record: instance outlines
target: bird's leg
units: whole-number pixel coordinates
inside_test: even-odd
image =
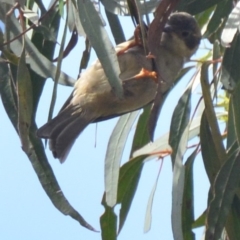
[[[127,82],[127,81],[134,80],[136,80],[144,78],[151,78],[156,84],[158,80],[157,73],[154,71],[150,71],[144,68],[142,68],[139,73],[130,78],[124,80],[124,82],[128,83]]]
[[[142,68],[140,72],[133,77],[133,78],[137,80],[138,79],[144,78],[147,77],[152,78],[157,84],[157,78],[158,80],[157,75],[158,74],[154,71],[150,71],[146,69]]]
[[[124,47],[124,48],[117,52],[117,54],[118,56],[122,54],[128,50],[129,49],[133,47],[141,45],[139,46],[142,46],[143,45],[141,35],[141,29],[139,25],[138,25],[135,30],[134,33],[134,39],[131,41],[129,41],[129,44]]]

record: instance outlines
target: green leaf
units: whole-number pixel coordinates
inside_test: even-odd
[[[206,209],[194,222],[192,225],[193,230],[195,228],[196,228],[205,226],[206,214]]]
[[[172,164],[174,165],[175,160],[179,145],[180,140],[185,129],[189,122],[191,107],[191,95],[192,85],[190,85],[188,89],[187,89],[179,100],[179,101],[173,113],[170,128],[169,143],[172,148],[173,152],[172,153]]]
[[[225,161],[226,157],[225,149],[223,144],[222,137],[220,132],[216,115],[213,105],[212,100],[208,76],[208,70],[209,64],[210,63],[206,62],[202,64],[201,73],[201,84],[203,97],[205,105],[205,110],[209,125],[212,132],[214,145],[216,149],[216,151],[218,158],[216,158],[220,161],[220,165],[221,164]]]
[[[233,199],[236,190],[239,184],[240,178],[239,172],[240,166],[240,150],[238,149],[233,153],[235,154],[230,155],[221,168],[216,178],[213,188],[214,196],[210,204],[207,215],[207,220],[206,239],[218,240],[221,235],[226,222]]]
[[[227,48],[225,51],[222,62],[222,69],[220,79],[226,89],[233,90],[236,84],[239,82],[240,70],[238,63],[240,62],[240,35],[237,33],[234,38],[233,42],[231,43],[231,47]]]
[[[55,104],[56,103],[57,93],[57,88],[60,76],[61,71],[60,71],[64,54],[64,48],[67,32],[67,23],[68,19],[67,19],[66,19],[64,28],[63,33],[63,34],[59,51],[59,54],[57,63],[56,74],[54,80],[54,84],[52,92],[52,96],[50,105],[48,117],[48,121],[50,121],[52,118],[53,113]],[[61,11],[61,6],[59,6],[60,8],[60,13]],[[68,14],[67,17],[68,18]]]
[[[145,216],[144,231],[145,233],[149,231],[151,227],[152,217],[152,208],[154,197],[156,190],[158,182],[159,177],[161,172],[161,169],[163,161],[162,159],[161,164],[161,165],[155,182],[149,197],[147,207]]]
[[[83,36],[85,37],[86,35],[84,31],[81,23],[79,17],[78,10],[76,9],[76,5],[75,1],[71,1],[73,0],[67,2],[68,6],[67,4],[68,23],[68,26],[71,32],[72,32],[76,29],[77,31],[79,36]]]
[[[114,208],[110,207],[106,205],[105,194],[104,194],[102,202],[102,204],[105,208],[105,212],[104,213],[100,218],[101,232],[102,240],[116,240],[117,238],[117,217],[115,213],[114,212]]]
[[[66,198],[58,183],[51,167],[47,160],[44,149],[42,141],[36,135],[37,128],[34,122],[30,131],[30,143],[31,145],[30,150],[27,154],[30,161],[36,173],[43,188],[55,207],[62,213],[66,215],[70,216],[77,221],[84,227],[92,231],[96,231],[91,225],[87,223],[83,217],[72,207]]]
[[[192,231],[192,225],[194,221],[194,197],[193,192],[194,194],[193,183],[194,179],[193,178],[193,164],[195,159],[198,152],[198,146],[194,151],[189,157],[184,165],[185,165],[185,175],[184,180],[185,178],[184,187],[183,199],[182,210],[182,225],[184,240],[193,240],[195,239],[195,235]]]
[[[16,89],[14,85],[13,87],[13,82],[11,78],[10,79],[11,73],[10,75],[9,69],[7,63],[1,62],[0,65],[0,90],[1,100],[8,115],[16,131],[18,131],[17,127],[18,119],[18,107],[17,100]]]
[[[121,82],[119,78],[120,70],[118,60],[114,49],[105,29],[103,25],[102,20],[99,16],[99,14],[94,7],[93,2],[89,0],[86,1],[82,0],[78,0],[78,6],[79,16],[83,27],[87,36],[97,55],[101,63],[105,73],[108,79],[109,83],[113,89],[113,90],[118,97],[122,97],[123,93]]]
[[[221,166],[221,162],[218,158],[217,150],[216,150],[214,142],[212,133],[206,116],[206,112],[203,112],[201,121],[200,134],[200,140],[201,144],[202,154],[203,161],[207,175],[211,184],[213,184],[213,183],[218,172]]]
[[[115,40],[116,45],[126,41],[122,27],[119,19],[118,16],[110,12],[105,9],[106,16],[108,20],[111,30],[112,33]]]
[[[145,144],[149,143],[150,140],[147,128],[148,120],[151,108],[151,106],[149,105],[143,109],[143,111],[138,120],[137,126],[135,132],[132,144],[132,147],[130,156],[132,156],[133,152],[144,146]]]
[[[143,164],[144,160],[150,155],[142,155],[144,156],[137,157],[124,164],[120,169],[119,181],[118,190],[118,203],[121,204],[119,223],[119,228],[118,232],[120,232],[124,224],[128,214],[134,196],[138,185],[141,174],[143,168]]]
[[[194,15],[204,11],[213,6],[216,4],[218,4],[223,0],[182,0],[178,5],[177,10],[180,11],[184,11]]]
[[[42,55],[29,39],[30,38],[26,37],[26,52],[28,57],[26,59],[26,63],[30,65],[31,69],[41,76],[45,78],[51,77],[53,79],[55,78],[56,72],[56,66],[52,63],[44,56]],[[9,31],[11,39],[15,37],[20,35],[22,32],[21,28],[17,19],[12,15],[8,17],[10,18],[8,22],[8,29],[5,31]],[[18,56],[21,55],[21,51],[22,47],[21,38],[18,38],[10,44],[11,48],[11,49],[14,53],[14,54]],[[61,72],[59,82],[61,84],[71,86],[74,84],[75,80],[67,75],[66,73]],[[5,8],[4,4],[0,4],[0,18],[5,24]]]
[[[184,130],[179,141],[178,148],[176,154],[175,160],[173,166],[173,175],[172,196],[172,212],[171,216],[172,224],[172,230],[174,238],[175,239],[183,240],[182,218],[182,213],[183,195],[184,191],[185,173],[185,168],[182,162],[187,146],[188,135],[189,131],[189,124]]]
[[[28,152],[30,147],[29,142],[29,130],[31,125],[32,117],[32,102],[33,104],[32,95],[32,86],[30,76],[25,60],[25,47],[23,47],[21,56],[20,56],[17,74],[17,86],[18,108],[18,132],[21,142],[23,150],[27,153]]]
[[[130,113],[126,114],[120,117],[111,135],[109,140],[105,160],[105,186],[106,202],[109,207],[113,207],[117,201],[117,192],[119,172],[119,169],[122,156],[127,139],[128,136],[133,124],[135,121],[139,111],[137,111]]]
[[[235,118],[234,120],[233,97],[230,97],[229,106],[228,116],[227,129],[227,149],[229,149],[235,142],[239,143],[236,141],[237,139],[236,125],[235,127],[234,124],[236,121],[236,119]],[[237,103],[237,106],[234,107],[237,107],[238,105],[240,103]],[[235,105],[236,103],[236,102],[234,103]]]
[[[213,33],[217,31],[218,28],[222,25],[223,19],[227,17],[231,11],[232,9],[232,1],[227,0],[223,0],[218,4],[207,26],[207,28],[204,34],[203,33],[203,37],[207,37],[206,38],[213,34]]]
[[[230,103],[232,107],[231,109],[233,114],[233,124],[234,128],[238,143],[239,146],[240,144],[240,109],[239,105],[240,99],[240,93],[239,95],[240,89],[240,81],[235,88],[233,93],[231,97]]]
[[[240,226],[240,207],[239,209],[240,203],[239,198],[235,195],[230,211],[229,215],[227,219],[226,228],[229,239],[240,239],[240,230],[239,232]]]
[[[118,15],[129,16],[130,14],[127,3],[127,0],[117,0],[119,1],[111,0],[101,0],[101,2],[108,11]],[[153,12],[158,5],[159,4],[159,0],[152,0],[148,1],[141,1],[141,12],[145,14]]]
[[[238,2],[232,10],[232,11],[229,15],[221,36],[221,44],[225,47],[229,47],[239,27],[240,23],[240,12],[239,7],[240,9],[240,3]],[[232,7],[231,4],[233,2],[229,1],[230,5],[231,3],[230,7]],[[231,9],[232,8],[228,9],[231,10]]]

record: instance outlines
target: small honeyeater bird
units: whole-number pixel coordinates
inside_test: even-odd
[[[76,82],[72,93],[63,106],[57,116],[37,130],[37,135],[41,138],[49,139],[49,145],[54,157],[59,159],[63,163],[75,141],[79,135],[89,124],[112,118],[141,108],[153,102],[157,88],[157,82],[153,78],[153,64],[152,59],[146,56],[143,46],[139,45],[134,46],[123,51],[130,43],[127,41],[116,46],[116,52],[124,51],[118,55],[118,60],[121,72],[119,77],[122,81],[123,91],[123,97],[119,98],[115,95],[110,86],[101,64],[98,60],[84,72]],[[177,75],[182,68],[184,63],[195,53],[200,43],[201,37],[200,30],[196,21],[192,16],[187,13],[181,12],[171,14],[165,26],[156,51],[158,55],[156,64],[158,64],[163,82],[161,88],[163,94],[172,86]]]

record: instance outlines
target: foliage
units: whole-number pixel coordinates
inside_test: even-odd
[[[174,7],[179,11],[185,11],[195,15],[203,34],[203,38],[209,40],[207,54],[189,67],[183,69],[176,81],[180,81],[187,71],[194,68],[195,72],[174,111],[169,134],[160,137],[150,145],[147,127],[150,108],[146,107],[138,120],[130,158],[128,162],[120,166],[121,157],[130,129],[137,116],[136,112],[125,115],[120,118],[111,137],[106,155],[105,186],[106,191],[103,195],[102,204],[105,208],[105,213],[100,217],[102,238],[108,240],[117,239],[117,235],[123,227],[134,197],[146,159],[150,157],[160,157],[171,152],[173,172],[172,226],[174,239],[195,239],[192,228],[202,226],[206,227],[205,239],[217,239],[227,235],[228,239],[240,239],[238,225],[240,218],[238,208],[240,197],[239,193],[240,143],[240,112],[239,107],[240,69],[238,65],[240,61],[240,36],[239,32],[240,16],[240,2],[233,0],[179,0]],[[35,121],[38,104],[46,79],[50,77],[55,83],[49,115],[51,119],[56,96],[57,84],[73,85],[74,80],[61,71],[61,62],[76,45],[80,35],[86,37],[86,49],[81,60],[81,69],[87,66],[91,47],[96,51],[112,86],[118,96],[122,95],[122,87],[118,80],[119,68],[113,46],[105,29],[99,7],[104,9],[116,43],[126,40],[118,15],[131,15],[134,21],[142,23],[140,16],[151,14],[159,4],[158,0],[145,1],[101,1],[101,6],[89,0],[52,1],[47,10],[41,0],[22,2],[0,0],[0,19],[5,25],[4,33],[0,32],[0,48],[1,52],[0,71],[0,93],[5,110],[21,141],[22,147],[30,161],[44,190],[56,208],[65,215],[69,215],[85,227],[94,231],[93,227],[71,206],[61,190],[46,157],[43,143],[35,134],[37,127]],[[200,152],[210,184],[207,210],[194,220],[193,167],[195,157]],[[56,66],[52,61],[58,35],[61,16],[66,15],[64,29]],[[148,231],[151,225],[151,205],[154,198],[155,185],[151,194],[147,209],[145,231]],[[191,95],[197,87],[202,89],[198,103],[191,102]],[[72,37],[64,50],[67,28],[71,31]],[[197,142],[192,151],[186,149],[194,137]],[[121,204],[120,215],[116,216],[114,210],[115,204]],[[162,106],[167,95],[171,94],[171,90],[163,97]],[[216,113],[220,106],[221,112]],[[168,0],[162,0],[167,4]]]

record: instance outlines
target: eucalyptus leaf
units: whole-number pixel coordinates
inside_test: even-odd
[[[130,14],[128,6],[127,0],[101,0],[101,2],[108,11],[118,15],[129,16]],[[159,4],[160,0],[151,0],[147,1],[143,0],[138,1],[140,2],[141,9],[140,9],[143,14],[147,14],[153,12],[157,6]]]
[[[126,114],[120,117],[110,137],[106,154],[105,161],[105,186],[106,202],[109,207],[113,207],[117,201],[117,194],[118,182],[120,163],[125,145],[130,131],[133,124],[139,112],[137,111],[130,113]]]

